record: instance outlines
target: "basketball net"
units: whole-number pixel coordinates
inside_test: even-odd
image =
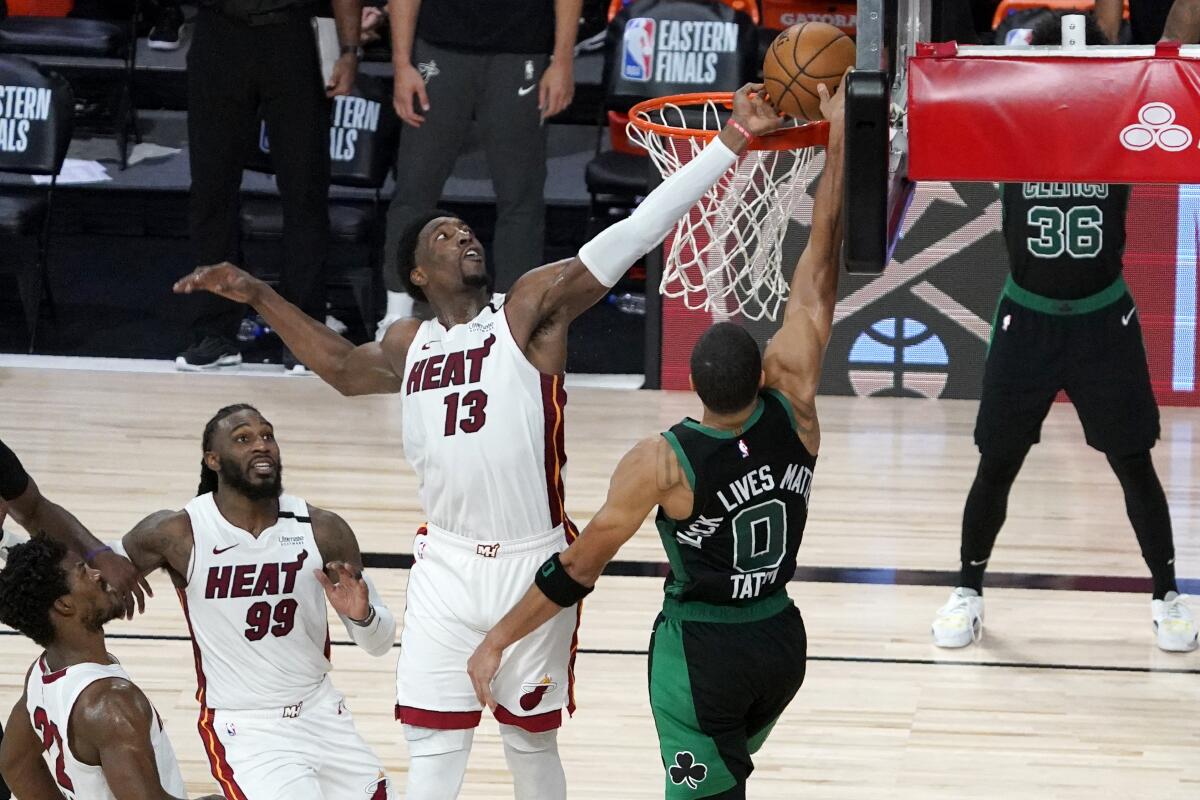
[[[717,319],[727,319],[738,314],[749,320],[776,319],[781,305],[787,300],[789,287],[782,270],[782,246],[793,214],[807,190],[817,146],[804,146],[793,149],[753,149],[753,143],[677,224],[666,248],[660,291],[663,296],[682,299],[687,309],[708,311]],[[631,109],[628,138],[645,149],[663,177],[669,177],[699,153],[724,123],[720,97],[694,100],[680,96],[678,103],[649,101]]]

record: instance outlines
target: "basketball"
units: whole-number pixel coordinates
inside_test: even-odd
[[[806,120],[820,120],[818,85],[824,82],[832,93],[838,86],[846,69],[855,63],[855,45],[852,39],[837,27],[823,22],[807,22],[791,26],[780,34],[771,45],[764,61],[763,70],[765,90],[773,106],[786,115]]]

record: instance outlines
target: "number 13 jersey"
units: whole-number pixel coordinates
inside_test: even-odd
[[[255,537],[225,520],[211,493],[195,497],[185,508],[191,520],[193,544],[186,589],[179,591],[192,638],[201,706],[213,709],[255,709],[282,708],[300,703],[320,688],[330,667],[330,644],[325,595],[313,571],[323,566],[305,500],[285,494],[279,498],[279,516],[275,524]]]
[[[407,353],[403,394],[404,451],[418,478],[422,505],[430,523],[460,536],[490,542],[519,539],[547,532],[564,523],[563,474],[565,464],[563,412],[566,400],[561,375],[543,375],[526,358],[509,329],[502,296],[498,294],[473,320],[447,329],[436,319],[425,321],[418,330]]]

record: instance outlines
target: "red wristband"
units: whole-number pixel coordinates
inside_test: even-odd
[[[735,119],[731,117],[728,123],[730,127],[731,127],[742,135],[748,142],[752,141],[754,137],[745,126],[744,126]]]

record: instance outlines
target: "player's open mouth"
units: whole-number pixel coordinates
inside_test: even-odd
[[[478,250],[474,248],[467,249],[463,256],[463,260],[483,261],[483,257]]]
[[[258,459],[251,462],[251,470],[257,474],[266,475],[272,474],[275,470],[276,466],[272,460],[268,459]]]

